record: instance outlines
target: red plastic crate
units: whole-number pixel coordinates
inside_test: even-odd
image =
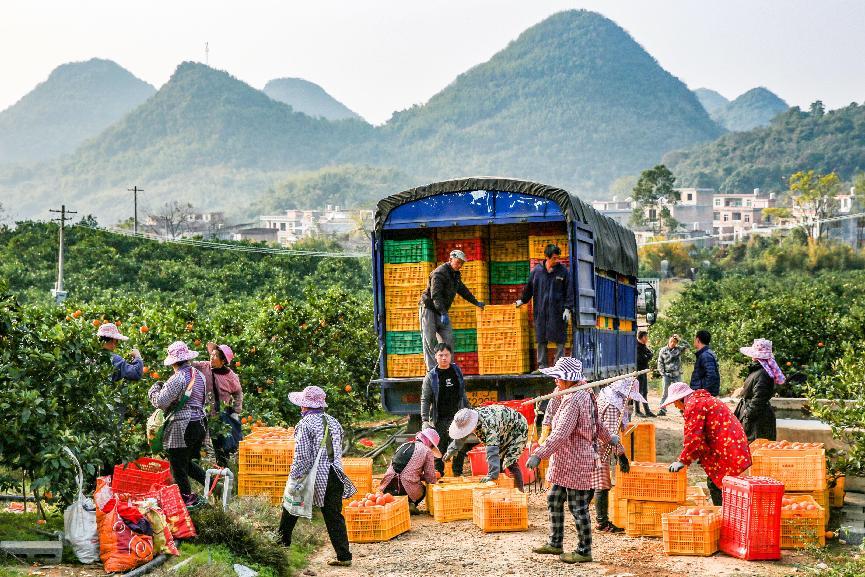
[[[486,456],[486,447],[483,445],[478,445],[467,453],[472,469],[472,475],[486,475],[488,471]],[[530,455],[530,449],[526,447],[517,462],[521,471],[524,484],[530,483],[534,481],[534,472],[526,467],[526,462]],[[510,472],[502,468],[502,472],[510,476]]]
[[[532,271],[539,264],[543,263],[545,259],[533,258],[529,260],[530,264],[529,271]],[[564,265],[568,270],[570,267],[570,260],[567,258],[560,258],[558,262]]]
[[[458,365],[462,371],[464,375],[479,375],[479,367],[478,352],[472,352],[470,353],[454,353],[454,363]]]
[[[515,410],[525,417],[529,426],[535,422],[535,404],[529,404],[523,405],[525,399],[521,399],[519,400],[497,401],[492,401],[484,403],[480,406],[497,405],[502,405]]]
[[[522,284],[520,285],[490,285],[490,304],[499,305],[513,304],[520,298],[526,285]]]
[[[781,556],[781,503],[784,493],[784,485],[775,479],[764,477],[746,477],[742,478],[726,476],[723,481],[723,501],[720,550],[729,555],[746,560],[778,560]]]
[[[486,243],[484,239],[480,238],[466,238],[468,239],[448,240],[438,240],[436,243],[436,256],[437,262],[444,262],[449,260],[449,253],[453,250],[462,250],[466,255],[468,261],[482,260],[486,260]]]
[[[115,465],[111,485],[112,490],[116,493],[140,495],[154,492],[172,483],[169,462],[161,460],[143,457],[128,463]]]

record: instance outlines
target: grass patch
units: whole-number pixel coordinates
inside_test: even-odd
[[[193,543],[199,545],[222,547],[240,562],[254,568],[266,566],[274,577],[288,577],[307,566],[309,557],[324,540],[323,523],[318,512],[311,523],[302,519],[297,525],[293,534],[292,546],[288,549],[281,546],[277,532],[281,509],[271,505],[263,499],[239,498],[231,504],[228,511],[224,512],[220,508],[209,507],[192,514],[199,536]],[[208,577],[221,573],[210,571]]]
[[[824,549],[814,549],[807,551],[814,557],[826,564],[827,567],[816,572],[817,577],[860,577],[865,574],[865,555],[861,546],[856,548],[835,545]]]
[[[37,512],[20,513],[0,512],[0,540],[29,540],[46,541],[55,540],[51,536],[38,533],[37,530],[50,532],[55,531],[63,531],[63,515],[59,511],[46,511],[48,518],[45,524],[37,524],[39,517]]]
[[[22,577],[29,574],[29,570],[28,566],[24,565],[15,566],[13,565],[0,565],[0,577]]]
[[[192,543],[184,543],[181,557],[172,565],[180,567],[175,570],[163,573],[185,577],[212,577],[216,575],[235,575],[233,564],[238,563],[245,565],[258,572],[261,577],[280,577],[272,567],[261,565],[239,557],[232,553],[226,545],[203,545]]]

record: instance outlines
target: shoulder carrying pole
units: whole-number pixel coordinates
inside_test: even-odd
[[[537,397],[533,399],[525,400],[522,405],[535,404],[541,401],[570,394],[577,391],[606,385],[625,378],[634,377],[651,372],[653,369],[646,369],[604,379],[569,388],[564,390],[558,390],[550,394]]]

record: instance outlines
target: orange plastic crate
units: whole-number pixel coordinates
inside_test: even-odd
[[[293,459],[295,444],[294,439],[278,440],[268,440],[253,438],[254,439],[245,438],[239,445],[238,463],[239,473],[254,474],[288,474]]]
[[[490,261],[503,262],[529,261],[528,250],[528,241],[527,237],[517,239],[507,240],[496,238],[490,241]]]
[[[528,372],[530,366],[528,349],[490,352],[479,351],[479,375],[500,374],[523,374]]]
[[[785,494],[782,499],[781,520],[781,549],[788,549],[803,548],[810,546],[825,546],[824,509],[810,496]],[[785,509],[783,505],[786,499],[798,504],[812,505],[816,508],[812,510],[795,510]]]
[[[439,228],[436,229],[436,240],[456,240],[470,238],[479,238],[485,236],[485,226],[476,225],[474,226],[459,226]]]
[[[247,439],[278,440],[293,440],[294,432],[294,427],[283,427],[257,426],[253,425],[250,433],[243,438]]]
[[[828,490],[805,492],[785,492],[785,496],[789,497],[798,496],[805,496],[813,498],[816,503],[823,509],[822,519],[825,527],[828,527],[829,519],[830,515],[831,499],[830,491]]]
[[[365,493],[372,492],[373,486],[372,480],[373,476],[373,460],[370,458],[355,458],[343,457],[342,460],[343,469],[346,475],[353,483],[360,493]]]
[[[451,324],[454,329],[476,329],[476,313],[477,307],[467,302],[460,298],[457,298],[448,312],[450,318]]]
[[[686,515],[690,507],[682,507],[662,515],[662,535],[665,554],[670,555],[710,556],[717,552],[719,548],[721,517],[720,507],[704,507],[700,509],[712,509],[712,514],[696,515]]]
[[[842,474],[838,475],[830,475],[827,479],[827,485],[829,493],[829,505],[833,508],[843,508],[845,496],[845,483],[846,479],[845,475]]]
[[[647,501],[660,501],[676,503],[682,503],[687,497],[687,467],[676,473],[668,472],[669,464],[655,463],[632,462],[628,473],[619,472],[617,482],[621,497]]]
[[[705,489],[695,486],[689,486],[687,489],[687,497],[683,504],[687,505],[701,507],[705,506],[712,505]]]
[[[472,491],[473,507],[473,522],[486,533],[495,532],[524,531],[528,529],[528,499],[526,494],[516,489],[487,489],[477,488]]]
[[[281,503],[285,487],[288,477],[288,471],[283,475],[255,475],[240,473],[238,475],[238,487],[237,492],[238,496],[260,496],[268,498],[272,505],[277,505]]]
[[[498,390],[479,390],[477,391],[467,391],[466,395],[470,404],[474,407],[478,406],[486,402],[494,401],[498,400]]]
[[[387,375],[391,378],[424,376],[427,372],[424,356],[423,354],[412,354],[408,355],[387,355]]]
[[[425,286],[428,281],[429,276],[435,267],[434,262],[422,262],[418,263],[390,264],[384,264],[384,287],[406,287]]]
[[[613,486],[610,491],[609,495],[608,514],[611,522],[618,527],[623,528],[627,525],[628,500],[619,496],[616,486]]]
[[[438,522],[449,522],[459,520],[471,520],[473,516],[473,508],[472,489],[485,486],[478,483],[449,483],[441,485],[437,484],[431,487],[427,497],[433,505],[432,510],[433,518]]]
[[[662,515],[673,511],[680,507],[678,503],[655,501],[648,501],[634,500],[627,498],[627,521],[625,525],[626,534],[633,537],[643,536],[662,537]]]
[[[783,483],[786,491],[816,491],[825,490],[827,485],[827,478],[825,454],[825,449],[821,448],[795,450],[791,449],[774,449],[758,448],[752,452],[752,466],[748,475],[774,478]]]
[[[356,543],[365,543],[386,541],[411,529],[408,501],[407,496],[400,496],[395,498],[394,502],[381,506],[360,508],[356,507],[344,507],[343,512],[345,519],[349,542]]]
[[[483,310],[477,309],[477,329],[479,333],[486,331],[497,332],[506,328],[521,329],[519,330],[528,329],[528,307],[516,307],[512,304],[506,304],[504,305],[487,305]]]
[[[644,462],[656,462],[656,426],[652,423],[640,423],[638,424],[631,424],[622,437],[622,441],[625,451],[625,455],[629,461]]]
[[[479,486],[482,475],[475,476],[463,476],[459,477],[447,476],[440,478],[436,484],[427,486],[427,491],[425,499],[428,513],[434,516],[435,506],[432,496],[432,488],[438,486],[462,484],[469,484],[475,486]],[[500,475],[495,482],[495,488],[508,489],[513,489],[515,485],[513,478],[504,475]],[[468,460],[465,465],[469,465]]]
[[[534,259],[545,259],[544,251],[548,244],[553,244],[559,247],[561,251],[560,259],[567,259],[569,255],[568,250],[568,241],[567,237],[550,236],[546,235],[538,236],[533,235],[528,237],[529,247],[529,258]]]

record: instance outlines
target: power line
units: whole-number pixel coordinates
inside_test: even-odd
[[[369,254],[361,253],[335,252],[309,250],[288,249],[271,247],[236,244],[187,238],[172,238],[149,233],[136,233],[121,229],[101,227],[95,227],[79,224],[78,226],[82,226],[107,233],[153,241],[221,250],[238,252],[289,256],[301,256],[327,258],[369,258]]]

